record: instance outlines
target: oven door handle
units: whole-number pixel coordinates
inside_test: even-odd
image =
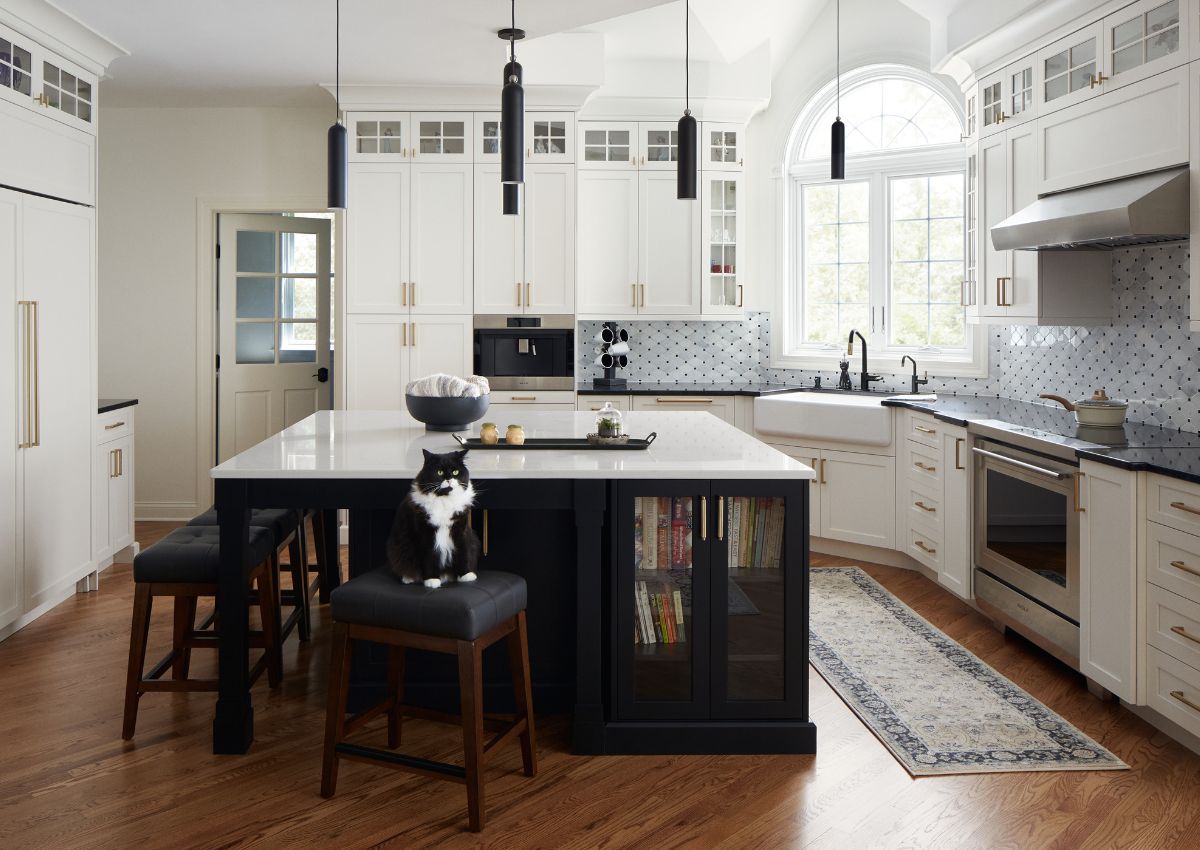
[[[1070,475],[1006,456],[1001,454],[976,447],[972,447],[973,453],[1011,465],[1056,480],[1062,480],[1072,476]]]

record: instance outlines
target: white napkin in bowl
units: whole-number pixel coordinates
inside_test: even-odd
[[[473,375],[466,379],[442,373],[437,373],[410,382],[406,388],[406,394],[421,397],[436,397],[447,398],[478,397],[489,394],[490,387],[486,377]]]

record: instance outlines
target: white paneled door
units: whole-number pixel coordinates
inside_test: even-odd
[[[578,313],[614,317],[635,315],[637,311],[638,237],[638,172],[630,168],[623,170],[578,170]]]
[[[222,461],[315,412],[329,407],[330,220],[261,214],[221,214],[219,222],[220,246],[218,315],[219,341],[217,458]]]
[[[700,314],[700,277],[697,265],[700,248],[700,202],[696,200],[681,200],[677,198],[677,177],[674,171],[647,171],[640,172],[640,241],[638,309],[640,313],[657,315]]]
[[[539,164],[526,166],[524,190],[524,311],[538,314],[572,314],[575,306],[575,169],[572,165]]]
[[[19,545],[18,484],[18,443],[24,439],[12,406],[24,388],[24,380],[21,372],[13,365],[24,361],[18,346],[19,335],[13,334],[5,343],[5,366],[0,368],[0,397],[9,414],[0,416],[0,535],[0,630],[12,622],[23,610],[21,555]],[[19,328],[18,322],[24,319],[24,307],[19,307],[17,286],[19,198],[13,193],[0,190],[0,328]]]
[[[502,211],[503,195],[499,165],[488,163],[474,166],[474,310],[481,314],[514,314],[522,312],[524,298],[523,215],[504,215]]]
[[[473,167],[468,164],[413,164],[409,224],[411,252],[408,305],[414,313],[463,314],[473,311],[472,211]]]
[[[36,197],[24,197],[21,226],[22,300],[33,312],[30,325],[18,337],[32,363],[32,431],[24,438],[33,445],[23,450],[24,504],[23,538],[26,608],[31,608],[61,597],[62,589],[90,570],[91,558],[91,510],[92,428],[96,412],[93,331],[94,309],[81,309],[81,304],[93,305],[94,209]]]

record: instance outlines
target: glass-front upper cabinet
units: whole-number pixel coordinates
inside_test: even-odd
[[[31,102],[35,92],[33,76],[34,72],[33,56],[36,49],[32,42],[6,28],[0,27],[0,96],[28,106]]]
[[[978,241],[979,236],[978,227],[978,144],[972,144],[967,147],[966,169],[964,275],[961,285],[960,304],[966,309],[968,321],[977,317]]]
[[[499,112],[476,112],[474,116],[474,153],[473,162],[479,163],[500,162],[501,140],[500,129],[501,117]]]
[[[525,126],[524,131],[526,150],[526,163],[570,163],[574,161],[575,144],[574,139],[574,117],[572,113],[564,112],[530,112],[525,114]]]
[[[743,144],[744,140],[744,129],[741,125],[726,123],[703,122],[700,128],[701,170],[716,170],[739,171],[743,168],[744,160]]]
[[[45,115],[63,123],[95,134],[97,80],[93,75],[52,53],[26,37],[0,25],[0,97],[30,108],[44,110]]]
[[[1035,89],[1035,78],[1037,74],[1037,56],[1030,56],[982,78],[977,87],[976,94],[980,108],[979,124],[981,135],[985,136],[1033,118],[1036,114]],[[968,112],[968,126],[972,117]],[[974,135],[968,131],[968,137]]]
[[[679,152],[678,122],[639,122],[639,164],[642,169],[669,170],[677,168]]]
[[[741,176],[733,173],[704,173],[700,186],[702,197],[702,226],[705,230],[707,250],[704,259],[702,313],[740,315],[744,305],[744,291],[738,268],[738,252],[741,218],[743,213],[739,192]]]
[[[94,87],[92,83],[78,74],[49,61],[43,61],[41,101],[43,106],[60,112],[65,116],[85,125],[91,125],[93,121]]]
[[[1104,89],[1112,89],[1147,77],[1185,63],[1190,59],[1191,36],[1189,29],[1193,23],[1193,15],[1188,13],[1191,3],[1187,0],[1143,0],[1105,17],[1104,22],[1104,72],[1109,79],[1104,84]]]
[[[1100,93],[1107,76],[1104,69],[1103,22],[1096,22],[1039,50],[1037,64],[1040,77],[1037,100],[1039,113],[1042,114],[1080,102]]]
[[[601,122],[585,121],[578,124],[578,147],[577,166],[582,169],[622,170],[636,167],[638,154],[638,124],[634,122]]]
[[[965,133],[961,136],[961,140],[965,142],[973,140],[977,138],[978,128],[978,117],[979,119],[978,106],[979,101],[977,88],[966,92],[964,97],[965,103]]]
[[[411,142],[411,158],[415,162],[471,163],[473,158],[472,140],[474,125],[473,115],[469,113],[441,113],[415,112],[410,114]]]
[[[349,161],[409,161],[411,148],[409,114],[404,112],[349,113],[346,119],[349,146],[348,157]]]

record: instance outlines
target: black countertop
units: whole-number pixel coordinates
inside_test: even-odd
[[[128,407],[134,406],[138,404],[138,399],[118,399],[102,398],[98,400],[98,413],[100,414]]]
[[[623,388],[596,388],[590,381],[577,384],[577,392],[582,395],[660,395],[749,396],[753,397],[778,393],[797,391],[798,387],[775,383],[712,383],[630,382]]]
[[[934,402],[917,402],[900,399],[885,399],[882,404],[927,412],[939,420],[960,426],[986,421],[993,430],[1005,424],[1021,430],[1023,436],[1030,438],[1029,429],[1057,437],[1054,443],[1071,445],[1077,457],[1134,471],[1148,471],[1200,483],[1200,434],[1136,423],[1127,423],[1122,430],[1089,428],[1077,424],[1073,414],[1058,407],[993,397],[941,396]]]

